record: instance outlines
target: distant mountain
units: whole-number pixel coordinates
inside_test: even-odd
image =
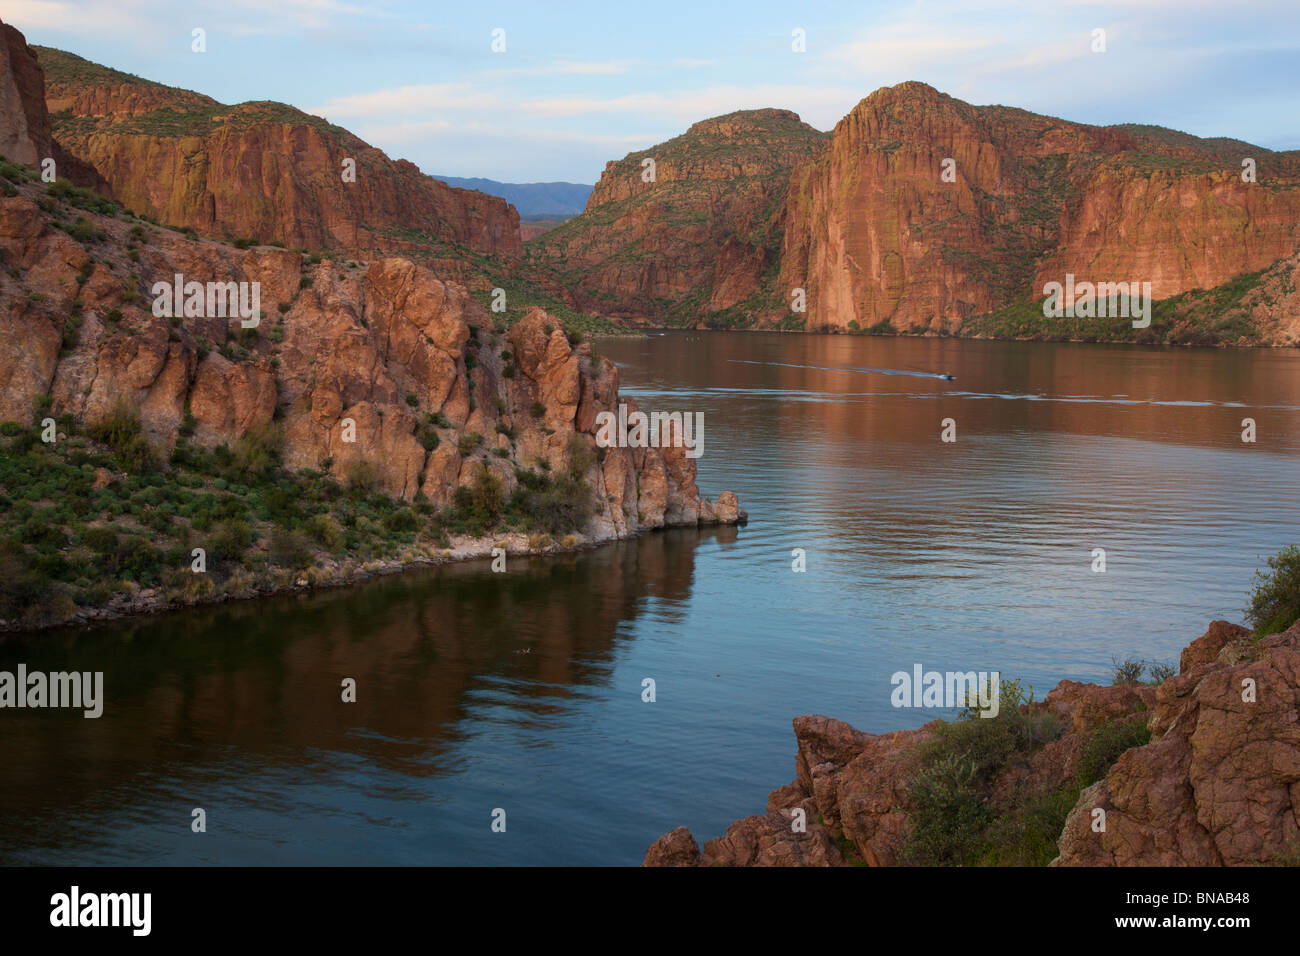
[[[593,189],[591,185],[562,182],[530,183],[505,183],[483,178],[464,178],[434,175],[438,179],[456,188],[476,190],[505,199],[515,207],[521,216],[538,216],[542,215],[566,218],[582,212]]]

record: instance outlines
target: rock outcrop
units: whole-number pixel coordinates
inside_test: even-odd
[[[602,504],[591,533],[597,538],[623,537],[647,528],[743,519],[732,494],[723,495],[717,511],[697,494],[695,461],[674,448],[596,448],[596,415],[619,407],[618,370],[607,358],[593,358],[589,345],[570,346],[562,326],[538,308],[502,336],[465,289],[404,258],[362,263],[328,260],[312,265],[302,254],[266,247],[240,249],[57,206],[64,223],[75,214],[105,236],[87,249],[34,201],[41,188],[33,183],[0,205],[0,419],[30,422],[44,400],[53,416],[71,415],[79,424],[99,422],[124,405],[138,411],[150,441],[165,459],[188,416],[197,446],[232,444],[241,434],[276,421],[284,428],[286,466],[330,471],[343,481],[368,470],[387,493],[410,500],[418,493],[443,505],[484,466],[497,473],[508,490],[514,487],[516,466],[565,473],[576,470]],[[258,284],[263,315],[256,329],[242,329],[239,316],[169,319],[152,313],[154,283],[172,284],[177,274],[187,282]],[[70,314],[81,324],[69,332]]]
[[[1152,742],[1123,754],[1105,778],[1083,792],[1061,835],[1059,865],[1242,866],[1272,863],[1300,848],[1300,622],[1287,631],[1253,643],[1249,632],[1220,622],[1184,652],[1179,673],[1159,687],[1150,723]],[[1097,810],[1104,810],[1104,829],[1096,828]]]
[[[1060,735],[999,770],[988,799],[996,812],[1014,813],[1024,797],[1080,793],[1066,820],[1055,865],[1241,865],[1271,864],[1300,850],[1300,624],[1254,643],[1248,630],[1219,620],[1183,652],[1178,673],[1157,687],[1142,685],[1099,686],[1063,680],[1043,701],[1027,705],[1022,712],[1058,721]],[[654,843],[643,865],[827,866],[845,863],[844,846],[866,866],[905,864],[915,810],[908,791],[921,766],[920,748],[937,734],[938,720],[912,730],[874,736],[822,715],[795,717],[796,780],[770,793],[766,815],[744,818],[699,850],[689,830],[680,827]],[[1151,742],[1122,752],[1101,779],[1079,791],[1081,764],[1097,756],[1090,744],[1099,730],[1136,721],[1145,723]],[[1098,810],[1104,810],[1104,830],[1094,829]],[[794,826],[797,809],[806,829]]]
[[[53,153],[47,108],[43,94],[43,74],[34,52],[27,44],[22,34],[10,25],[0,23],[0,154],[15,162],[34,167]]]
[[[512,491],[520,469],[569,475],[589,488],[596,504],[587,540],[624,537],[652,527],[744,521],[733,493],[723,493],[716,508],[698,494],[695,460],[676,447],[596,447],[597,416],[619,407],[618,368],[583,344],[572,347],[561,324],[536,308],[502,336],[489,313],[461,286],[404,257],[344,262],[262,245],[242,248],[150,226],[119,209],[106,212],[101,197],[47,186],[31,174],[9,174],[0,212],[0,419],[30,424],[40,412],[83,425],[99,423],[125,409],[139,416],[149,443],[165,462],[184,427],[197,447],[231,445],[244,434],[273,425],[282,432],[284,465],[329,472],[344,482],[364,481],[399,499],[425,498],[442,506],[486,469]],[[18,32],[6,27],[3,96],[28,110],[21,119],[5,114],[10,140],[24,140],[33,159],[49,144],[39,69]],[[324,132],[310,124],[240,126],[228,113],[205,142],[225,142],[246,162],[250,136],[273,149],[254,152],[269,164],[294,137],[328,150]],[[113,109],[124,87],[136,115],[155,116],[162,108],[155,85],[137,99],[139,82],[122,74],[79,99],[62,86],[55,93],[86,109]],[[398,203],[413,217],[428,213],[419,198],[462,192],[423,176]],[[164,205],[185,178],[164,161],[154,181]],[[208,172],[201,174],[198,207],[214,208]],[[236,292],[251,306],[255,289],[261,314],[236,314]],[[184,316],[169,307],[175,282],[184,283]],[[110,143],[117,138],[100,130],[77,141]],[[290,214],[285,219],[312,228],[324,223]],[[298,153],[294,176],[313,176]],[[231,215],[242,215],[243,193],[236,190]],[[489,249],[502,237],[490,232],[479,235]],[[133,176],[133,188],[150,188],[150,177]],[[238,172],[230,182],[267,182]],[[349,229],[345,215],[326,229]],[[331,176],[338,164],[322,156]],[[100,68],[82,62],[95,80]]]

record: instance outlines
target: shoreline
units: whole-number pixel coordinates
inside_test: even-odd
[[[377,578],[454,564],[493,560],[492,550],[503,546],[506,558],[558,556],[590,551],[617,542],[634,540],[647,534],[677,529],[745,526],[749,516],[742,509],[734,520],[717,519],[640,529],[630,534],[568,534],[559,539],[534,533],[515,532],[487,537],[450,537],[451,548],[410,545],[402,550],[423,552],[417,556],[409,554],[363,561],[349,557],[297,571],[274,566],[255,572],[244,569],[233,573],[213,588],[229,589],[183,601],[162,586],[135,590],[126,596],[119,595],[107,606],[81,610],[70,620],[32,626],[0,620],[0,643],[10,636],[27,637],[62,629],[86,630],[112,622],[239,601],[248,601],[297,593],[346,588]],[[544,544],[536,538],[548,538]]]

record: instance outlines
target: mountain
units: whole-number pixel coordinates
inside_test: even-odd
[[[829,134],[819,133],[785,110],[746,111],[695,124],[683,136],[608,164],[583,213],[535,240],[525,250],[525,273],[576,308],[639,324],[1235,344],[1290,344],[1300,341],[1300,321],[1289,311],[1293,255],[1300,249],[1300,152],[1276,152],[1230,139],[1204,139],[1154,126],[1093,127],[1002,106],[976,107],[914,82],[878,90],[860,102]],[[1046,319],[1042,313],[1043,286],[1069,274],[1088,281],[1149,282],[1157,303],[1150,328],[1134,330],[1128,320]],[[646,183],[640,176],[645,159],[656,159],[657,179]],[[1242,160],[1254,160],[1258,182],[1242,182]],[[802,289],[807,311],[791,309]]]
[[[620,161],[608,163],[582,214],[529,243],[525,251],[526,271],[538,280],[547,274],[568,292],[572,306],[635,323],[692,323],[697,315],[730,309],[758,294],[764,274],[776,266],[780,248],[782,203],[792,169],[823,151],[827,137],[787,110],[765,109],[733,113],[694,124],[686,133],[652,149],[631,153]]]
[[[481,178],[463,178],[437,175],[436,178],[456,188],[478,191],[505,199],[517,209],[521,217],[542,217],[562,219],[575,215],[583,210],[592,191],[593,186],[563,182],[529,183],[507,183]]]
[[[836,126],[828,151],[796,172],[788,200],[778,289],[807,288],[809,325],[958,333],[970,319],[1043,297],[1042,286],[1072,274],[1090,281],[1149,281],[1156,299],[1209,288],[1267,267],[1300,248],[1300,168],[1295,154],[1274,154],[1261,148],[1140,127],[1093,127],[1002,107],[973,107],[917,82],[873,92]],[[1241,158],[1256,158],[1260,183],[1243,183]],[[946,183],[941,175],[945,158],[955,159],[955,180]]]
[[[281,103],[266,101],[227,106],[201,94],[172,88],[98,65],[57,49],[34,47],[46,80],[46,96],[54,138],[103,177],[109,197],[160,222],[190,228],[201,234],[274,241],[292,247],[339,250],[355,254],[407,252],[455,259],[458,250],[516,260],[522,252],[516,211],[501,199],[478,192],[456,189],[425,175],[410,161],[393,160],[344,129]],[[355,181],[345,181],[349,161],[355,164]]]
[[[30,162],[0,164],[0,518],[38,510],[27,524],[51,529],[39,545],[29,536],[0,540],[0,629],[63,623],[107,610],[155,608],[295,586],[301,580],[339,582],[363,576],[375,560],[428,564],[513,539],[511,554],[555,549],[550,535],[565,533],[566,548],[631,535],[648,528],[742,520],[733,494],[712,503],[699,496],[695,461],[683,447],[596,447],[597,416],[635,402],[619,395],[619,369],[539,308],[508,327],[462,286],[403,256],[358,262],[270,246],[203,239],[145,221],[104,196],[61,180],[45,184],[34,166],[57,145],[45,113],[42,70],[19,33],[2,26],[0,143]],[[177,275],[205,286],[207,306],[182,315],[158,310],[158,284],[168,287]],[[159,101],[176,93],[135,88],[88,92],[84,103],[130,101],[156,124]],[[211,156],[209,136],[230,137],[243,116],[212,106],[222,128],[174,145],[175,154]],[[213,285],[259,290],[260,314],[249,293],[247,313],[213,309]],[[120,155],[112,141],[127,134],[90,130],[79,143],[99,157]],[[190,575],[190,541],[203,541],[218,574]],[[57,434],[42,441],[47,416]]]

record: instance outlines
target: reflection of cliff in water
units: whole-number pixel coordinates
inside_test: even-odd
[[[476,691],[506,696],[510,718],[530,727],[565,709],[567,697],[605,679],[617,644],[651,599],[658,613],[670,617],[684,604],[692,587],[696,546],[703,541],[733,542],[736,528],[666,530],[585,553],[541,559],[510,558],[508,574],[492,574],[482,562],[376,579],[351,588],[241,602],[117,623],[99,630],[51,633],[0,644],[0,669],[104,671],[105,705],[101,719],[84,719],[79,711],[0,711],[0,759],[5,767],[0,797],[0,849],[76,839],[33,818],[33,809],[58,817],[124,801],[162,776],[173,782],[235,760],[281,768],[323,761],[331,751],[412,776],[433,776],[452,769],[441,757],[471,727],[463,722]],[[341,680],[357,680],[357,703],[341,703]]]

